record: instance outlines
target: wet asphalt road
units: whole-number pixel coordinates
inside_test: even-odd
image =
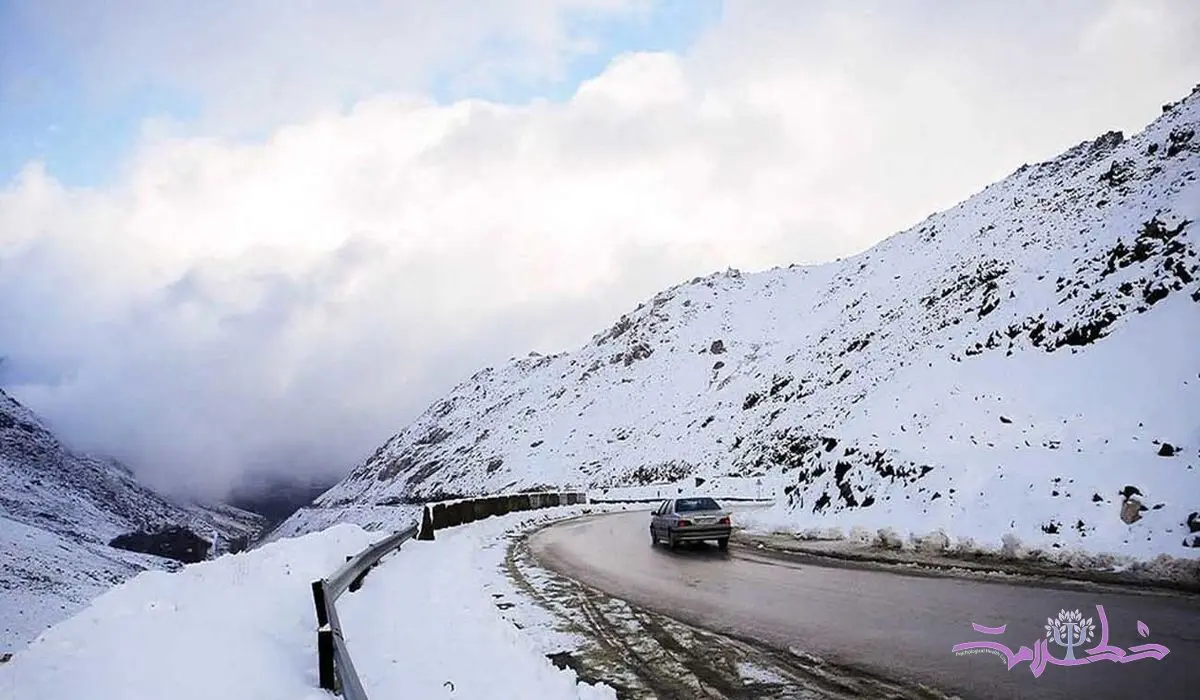
[[[963,698],[1040,698],[1080,700],[1099,698],[1200,698],[1200,597],[1142,594],[1075,586],[1024,585],[913,575],[765,554],[733,546],[724,554],[711,544],[673,552],[649,542],[649,510],[573,519],[538,531],[529,542],[538,563],[636,605],[720,632],[747,637],[780,648],[796,649],[871,673],[932,687]],[[1000,641],[1016,652],[1022,644],[1032,647],[1045,633],[1046,617],[1056,617],[1061,609],[1076,610],[1098,622],[1095,605],[1104,605],[1109,625],[1109,643],[1125,647],[1148,643],[1164,644],[1171,651],[1163,660],[1145,659],[1123,664],[1103,662],[1071,667],[1049,665],[1038,679],[1032,675],[1028,661],[1008,670],[1002,658],[986,653],[955,655],[950,648],[958,643],[982,640]],[[995,638],[972,631],[971,622],[991,627],[1007,625],[1006,633]],[[1139,619],[1149,627],[1149,637],[1141,638],[1136,627]],[[1061,659],[1065,649],[1051,644],[1050,652]]]

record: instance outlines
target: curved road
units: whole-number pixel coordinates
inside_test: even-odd
[[[963,698],[1047,698],[1076,700],[1143,697],[1200,698],[1200,600],[1195,596],[1128,593],[1080,586],[1026,585],[898,573],[761,553],[734,545],[726,554],[709,545],[672,552],[649,544],[649,510],[586,517],[552,525],[532,535],[530,547],[540,564],[628,602],[702,627],[816,655],[830,661],[910,683],[921,683]],[[1078,610],[1098,622],[1095,605],[1105,606],[1111,643],[1126,648],[1151,642],[1171,649],[1163,660],[1149,658],[1123,664],[1103,662],[1071,667],[1049,665],[1037,679],[1024,661],[1009,671],[1003,659],[988,653],[955,655],[950,648],[958,643],[982,640],[1000,641],[1015,651],[1044,637],[1047,617],[1057,617],[1059,609]],[[993,627],[1007,624],[1006,633],[995,638],[972,631],[971,622]],[[1137,621],[1144,621],[1151,632],[1144,640],[1137,632]],[[1051,654],[1062,658],[1064,648],[1050,644]]]

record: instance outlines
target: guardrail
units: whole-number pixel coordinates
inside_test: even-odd
[[[483,497],[424,505],[422,522],[379,540],[352,557],[329,576],[312,582],[312,589],[318,625],[318,674],[320,688],[343,695],[347,700],[368,700],[347,647],[335,603],[342,594],[359,590],[368,572],[384,557],[410,539],[433,540],[435,530],[467,523],[494,515],[502,515],[510,512],[587,503],[586,493],[534,492]]]
[[[366,574],[386,555],[417,535],[419,527],[415,524],[404,530],[391,535],[369,546],[358,554],[350,558],[330,576],[311,582],[318,625],[318,671],[320,687],[341,694],[349,700],[368,700],[348,650],[337,613],[335,602],[344,592],[358,590]]]

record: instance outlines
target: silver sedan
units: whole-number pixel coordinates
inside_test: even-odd
[[[722,551],[727,549],[732,528],[730,513],[722,508],[715,500],[709,497],[695,497],[672,499],[665,501],[653,512],[650,527],[651,543],[655,546],[661,541],[665,541],[670,548],[674,548],[678,543],[714,540]]]

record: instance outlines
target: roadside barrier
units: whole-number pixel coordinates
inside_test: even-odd
[[[368,573],[384,557],[410,539],[433,540],[435,531],[510,512],[587,503],[587,494],[582,492],[533,492],[480,497],[424,505],[421,521],[381,539],[350,558],[330,576],[311,582],[318,626],[317,635],[319,686],[351,700],[367,700],[367,696],[353,664],[345,639],[335,604],[337,599],[345,593],[358,591]]]
[[[588,499],[590,504],[632,504],[651,503],[658,504],[676,497],[674,496],[666,496],[664,497],[643,497],[639,498],[631,497],[626,498],[616,497],[601,497]],[[762,504],[769,503],[774,503],[776,499],[770,498],[736,497],[713,496],[714,499],[720,502],[733,502]]]

